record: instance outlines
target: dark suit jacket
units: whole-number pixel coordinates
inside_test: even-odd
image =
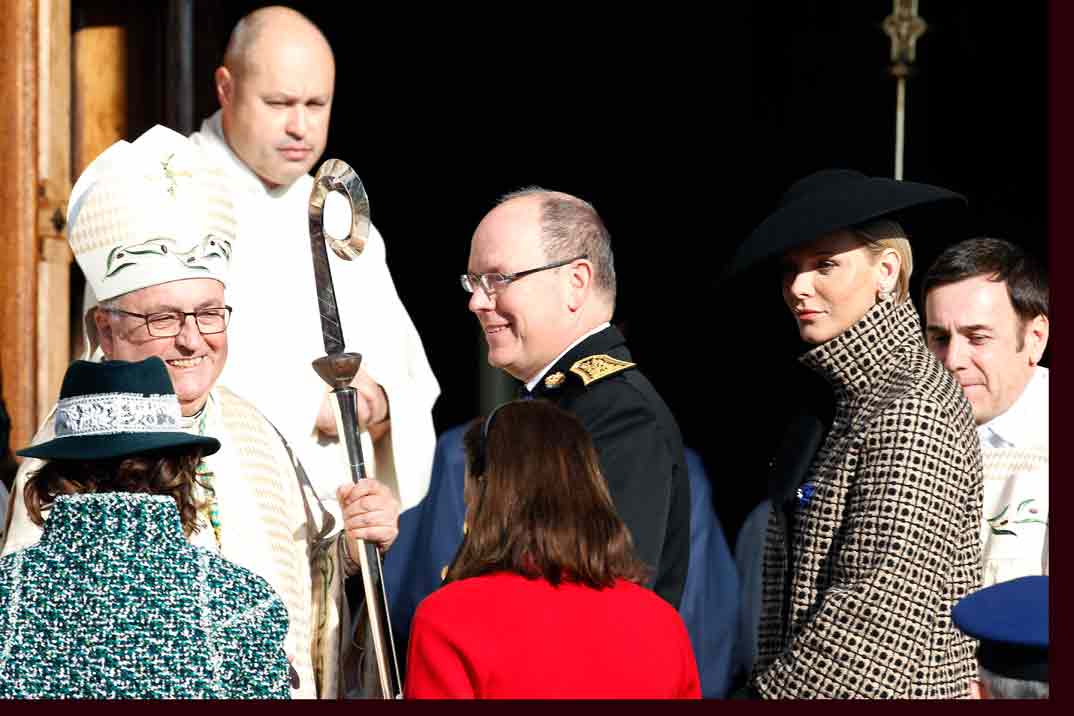
[[[681,434],[674,417],[653,386],[633,363],[623,335],[612,326],[580,342],[552,366],[534,389],[533,397],[548,399],[576,415],[591,434],[617,511],[630,531],[639,557],[654,569],[653,590],[678,609],[688,569],[690,546],[690,493]]]

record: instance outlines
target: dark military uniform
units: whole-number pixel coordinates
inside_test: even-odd
[[[676,420],[658,393],[632,361],[622,333],[610,326],[573,347],[544,374],[532,393],[533,397],[548,399],[576,415],[591,434],[616,510],[630,531],[638,556],[655,570],[651,584],[657,593],[678,609],[681,599],[689,561],[690,495],[682,439]]]

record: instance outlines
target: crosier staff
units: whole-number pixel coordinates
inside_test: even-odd
[[[360,369],[361,354],[346,352],[337,302],[326,247],[327,243],[336,255],[347,261],[357,258],[365,247],[370,225],[369,202],[362,183],[351,167],[336,158],[325,161],[317,172],[309,201],[309,229],[323,339],[326,355],[312,362],[316,372],[332,389],[338,433],[345,453],[351,479],[356,482],[367,477],[357,426],[356,391],[351,384]],[[379,551],[374,544],[358,539],[359,560],[364,593],[363,609],[358,619],[358,642],[366,651],[359,667],[359,691],[361,696],[371,698],[401,698],[401,682],[389,618],[389,612]],[[331,191],[338,191],[348,198],[351,210],[351,226],[347,237],[336,239],[325,234],[323,222],[325,199]],[[368,659],[370,650],[374,659]]]

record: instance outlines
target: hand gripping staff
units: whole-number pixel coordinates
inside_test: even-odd
[[[370,228],[369,202],[361,181],[350,166],[335,158],[323,163],[316,175],[309,201],[309,232],[323,338],[326,355],[312,362],[316,372],[332,389],[338,433],[349,465],[350,478],[355,482],[367,477],[357,429],[356,390],[351,385],[359,369],[362,357],[356,353],[346,352],[326,244],[341,258],[348,261],[358,257],[364,249]],[[388,616],[389,612],[379,552],[375,544],[359,540],[359,560],[365,600],[358,616],[355,638],[363,650],[358,669],[359,695],[368,698],[401,699],[401,680]],[[338,191],[348,199],[351,209],[351,228],[345,239],[335,239],[325,234],[323,222],[325,199],[331,191]]]

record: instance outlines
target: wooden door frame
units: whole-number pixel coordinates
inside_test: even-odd
[[[6,0],[0,18],[0,101],[7,111],[0,113],[0,140],[6,148],[0,155],[0,369],[5,404],[12,420],[11,447],[27,446],[48,407],[53,403],[69,359],[69,274],[71,257],[63,233],[70,179],[70,0]]]

